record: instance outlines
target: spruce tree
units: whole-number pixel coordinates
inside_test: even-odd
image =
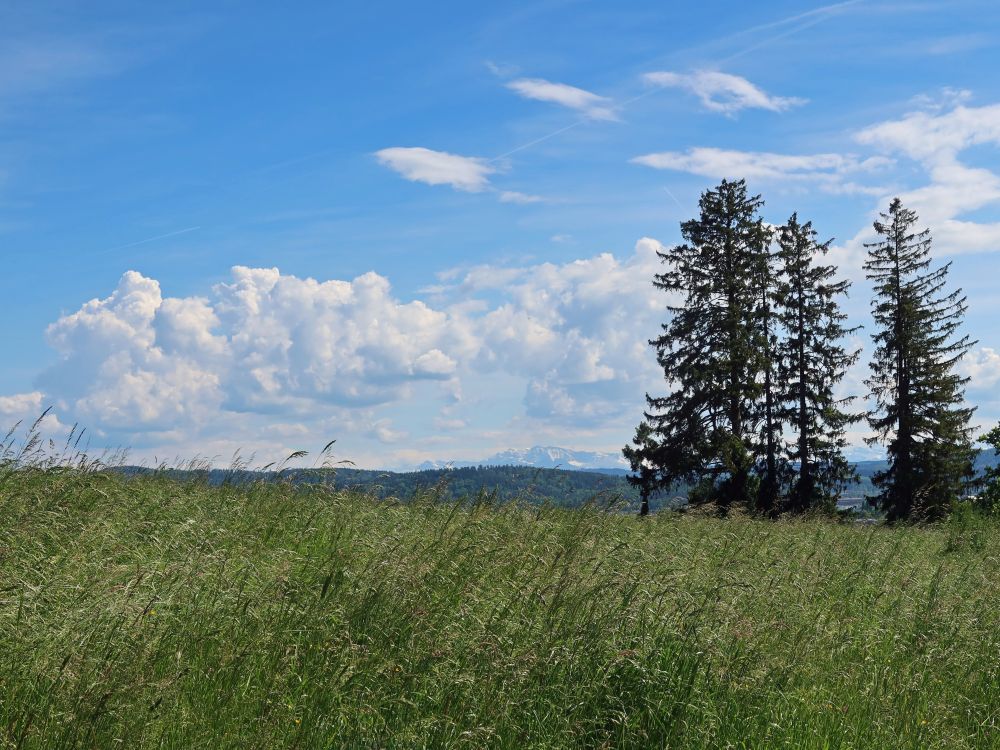
[[[983,475],[979,480],[979,493],[976,499],[976,504],[983,510],[989,513],[1000,513],[1000,464],[988,467],[984,470]],[[991,430],[986,434],[978,441],[992,448],[994,457],[1000,457],[1000,425]]]
[[[970,422],[973,409],[964,405],[964,385],[968,382],[955,371],[955,366],[973,344],[967,336],[957,337],[967,306],[961,290],[946,292],[949,263],[932,269],[930,230],[916,231],[917,213],[903,207],[898,197],[873,225],[880,239],[866,245],[870,254],[864,268],[874,287],[873,316],[878,327],[873,336],[876,347],[868,383],[875,406],[868,419],[875,436],[868,443],[885,443],[890,467],[872,478],[879,492],[876,498],[891,522],[912,518],[933,519],[943,517],[972,474],[973,453]]]
[[[759,429],[759,436],[757,450],[759,457],[758,463],[759,487],[755,503],[755,510],[766,515],[776,515],[779,510],[779,495],[788,469],[782,455],[782,432],[783,426],[780,391],[781,344],[778,333],[780,322],[779,310],[781,301],[777,286],[777,274],[774,265],[777,259],[770,251],[770,242],[757,262],[757,274],[754,281],[758,298],[758,305],[755,317],[759,323],[760,368],[761,390],[757,405]]]
[[[846,445],[845,428],[864,417],[846,411],[854,397],[837,398],[834,390],[860,355],[860,351],[848,353],[843,346],[843,338],[858,329],[845,327],[846,316],[841,312],[838,299],[847,295],[850,282],[834,280],[837,270],[835,266],[821,264],[818,260],[828,252],[830,241],[818,244],[811,222],[801,224],[794,213],[778,233],[780,280],[777,289],[780,322],[786,334],[780,346],[781,420],[789,426],[788,462],[795,470],[787,502],[788,511],[800,513],[813,508],[832,510],[843,487],[856,476],[843,454]]]
[[[680,480],[708,480],[707,500],[715,501],[722,513],[733,505],[752,506],[756,493],[753,480],[762,358],[759,290],[755,288],[771,233],[759,215],[762,199],[748,196],[745,181],[731,182],[723,181],[717,188],[703,192],[699,204],[701,216],[680,225],[685,243],[659,254],[667,269],[654,277],[654,286],[669,293],[677,303],[668,305],[670,316],[661,336],[650,341],[671,393],[663,397],[646,396],[648,409],[632,444],[623,450],[635,473],[629,480],[641,488],[645,497]]]

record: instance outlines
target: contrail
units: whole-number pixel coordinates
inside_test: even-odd
[[[670,197],[681,210],[684,210],[684,208],[680,202],[672,192],[665,186],[663,186],[663,189]]]
[[[191,227],[159,235],[119,246],[99,251],[94,254],[101,254],[111,252],[136,246],[179,235],[191,232],[200,229],[200,225]]]
[[[845,0],[845,1],[827,5],[776,20],[743,29],[713,40],[692,46],[684,50],[652,58],[646,61],[643,65],[652,65],[663,59],[684,54],[690,54],[698,50],[730,42],[754,33],[785,26],[809,19],[816,19],[816,22],[826,20],[841,10],[867,1],[865,0]],[[772,37],[757,45],[733,54],[738,56],[758,47],[785,37],[781,35]],[[810,23],[796,27],[795,33],[809,27],[814,24]]]
[[[802,31],[818,24],[826,20],[831,16],[830,12],[822,15],[816,16],[813,14],[801,14],[795,18],[801,19],[809,15],[811,19],[784,32],[768,38],[732,54],[720,60],[718,64],[724,64],[729,62],[751,52],[766,46],[774,42],[794,35]],[[838,6],[827,6],[833,8],[838,8],[844,5],[853,5],[862,0],[851,0],[851,2],[839,4]],[[763,28],[773,28],[772,24]]]
[[[819,15],[826,17],[841,9],[859,4],[866,0],[844,0],[846,1],[823,6],[775,21],[748,28],[730,36],[738,36],[750,33],[780,26],[787,24],[792,23]]]
[[[546,135],[533,140],[516,147],[504,153],[490,159],[489,162],[491,163],[507,157],[515,153],[528,148],[558,135],[582,124],[589,121],[589,118],[583,118],[574,122],[569,125],[552,132]]]

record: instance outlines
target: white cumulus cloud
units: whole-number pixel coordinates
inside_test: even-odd
[[[418,301],[403,303],[393,297],[387,279],[371,272],[350,281],[319,281],[283,275],[276,269],[234,268],[231,281],[215,285],[210,298],[163,298],[158,281],[128,271],[108,298],[93,300],[49,326],[48,340],[61,356],[61,362],[40,377],[46,394],[62,403],[85,423],[108,432],[163,431],[206,424],[220,412],[299,413],[318,403],[360,408],[403,398],[409,383],[447,380],[456,372],[456,359],[475,351],[474,338],[456,321]]]
[[[297,448],[309,439],[320,445],[333,436],[352,459],[364,461],[363,443],[384,466],[386,451],[431,450],[427,433],[487,432],[504,448],[503,430],[476,411],[506,392],[512,418],[543,431],[558,423],[591,430],[639,418],[644,391],[657,388],[658,370],[646,340],[657,332],[666,298],[649,283],[660,266],[658,241],[644,238],[626,257],[604,254],[575,261],[498,268],[472,267],[439,288],[434,302],[398,300],[385,277],[369,272],[350,281],[301,278],[270,268],[233,267],[230,278],[200,296],[170,297],[156,280],[130,270],[106,296],[91,300],[48,326],[47,338],[60,360],[39,376],[37,391],[0,397],[0,417],[34,418],[49,403],[64,424],[79,422],[104,443],[179,455],[218,454],[262,446]]]
[[[982,347],[972,351],[963,358],[959,367],[963,375],[970,378],[969,389],[973,391],[984,392],[994,392],[1000,383],[1000,353],[990,347]]]
[[[379,150],[374,154],[380,163],[395,171],[407,180],[433,185],[449,185],[457,190],[468,192],[481,192],[489,186],[489,176],[496,171],[485,159],[458,155],[421,147],[392,147]]]
[[[0,424],[0,428],[7,430],[13,421],[38,418],[46,407],[45,400],[45,394],[40,391],[33,391],[25,393],[15,394],[7,396],[0,396],[0,415],[4,421]]]
[[[650,281],[661,265],[657,252],[664,248],[657,241],[647,238],[638,242],[632,255],[620,259],[609,253],[562,264],[548,264],[502,269],[487,267],[471,269],[457,287],[466,295],[503,286],[505,301],[483,314],[476,325],[482,344],[474,364],[486,372],[498,369],[527,379],[524,403],[528,416],[542,419],[592,425],[630,413],[630,409],[641,408],[635,397],[656,386],[659,371],[646,340],[657,331],[667,299]]]
[[[948,109],[937,107],[909,113],[898,119],[885,121],[859,131],[856,140],[885,154],[900,155],[917,163],[926,174],[927,184],[900,193],[904,204],[918,212],[922,224],[932,228],[937,252],[950,254],[1000,251],[1000,223],[970,221],[962,218],[965,214],[1000,203],[1000,175],[990,169],[972,166],[961,160],[962,153],[973,147],[987,144],[1000,145],[1000,104],[972,107],[957,104]],[[969,98],[966,91],[962,97],[950,99],[961,103]]]

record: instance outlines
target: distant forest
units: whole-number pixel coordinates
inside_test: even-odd
[[[629,483],[623,470],[569,470],[516,466],[487,466],[402,472],[343,468],[335,469],[291,469],[279,472],[237,471],[218,469],[196,471],[175,469],[156,470],[133,466],[119,469],[130,475],[158,473],[174,479],[206,481],[210,484],[285,481],[293,483],[326,484],[334,488],[358,490],[384,500],[410,501],[417,497],[436,497],[442,500],[473,500],[481,498],[503,502],[520,501],[531,504],[546,503],[563,507],[577,507],[590,503],[605,505],[617,504],[625,510],[636,510],[640,503],[640,490]],[[865,497],[875,492],[871,478],[887,466],[885,461],[867,461],[854,464],[858,477],[845,491],[841,503],[841,509],[853,509],[867,514],[873,511],[864,504]],[[651,501],[653,511],[683,506],[692,487],[680,484],[654,496]],[[997,465],[997,458],[990,452],[981,452],[976,460],[977,472]]]

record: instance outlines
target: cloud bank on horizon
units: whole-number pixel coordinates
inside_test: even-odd
[[[659,242],[644,238],[624,260],[607,254],[562,265],[550,264],[501,268],[478,266],[434,290],[438,305],[395,298],[388,279],[372,271],[350,281],[299,278],[272,268],[233,267],[230,281],[216,284],[208,297],[166,297],[157,281],[129,270],[108,296],[90,301],[49,325],[45,336],[60,360],[38,377],[39,390],[0,398],[0,415],[29,419],[50,403],[64,432],[70,415],[108,444],[129,444],[140,453],[163,452],[179,438],[221,451],[275,448],[266,441],[336,431],[358,432],[390,447],[408,442],[408,432],[392,427],[407,403],[419,400],[436,429],[453,432],[475,429],[476,414],[490,396],[480,381],[500,376],[518,385],[511,399],[521,403],[528,418],[572,430],[601,427],[635,406],[635,395],[656,384],[657,369],[648,348],[621,322],[629,321],[642,330],[654,329],[663,303],[648,282],[658,265]],[[435,457],[432,452],[401,448],[400,459],[415,462]],[[234,444],[232,434],[251,436]]]
[[[345,125],[333,157],[319,147],[293,159],[273,158],[258,172],[235,171],[223,190],[197,169],[226,173],[226,154],[241,166],[253,147],[226,118],[202,161],[164,183],[139,183],[126,166],[99,201],[80,170],[58,174],[63,191],[32,187],[8,151],[0,150],[0,200],[20,184],[45,208],[76,223],[40,248],[72,243],[88,218],[60,200],[67,191],[106,222],[128,216],[141,239],[98,237],[98,252],[62,256],[65,274],[40,251],[20,253],[4,292],[15,301],[36,278],[52,279],[53,305],[24,304],[36,326],[14,344],[15,369],[0,384],[0,423],[32,418],[51,404],[49,428],[58,433],[79,422],[105,445],[130,445],[139,456],[227,456],[238,450],[270,456],[334,439],[360,465],[399,467],[444,457],[462,459],[541,443],[613,451],[628,440],[644,406],[643,395],[665,389],[647,340],[657,334],[668,300],[650,284],[662,251],[678,240],[677,222],[695,215],[699,191],[721,179],[743,177],[769,201],[765,213],[776,224],[798,209],[838,240],[831,257],[855,283],[848,309],[853,321],[867,324],[868,300],[861,264],[873,216],[896,194],[933,230],[937,258],[955,261],[952,280],[970,293],[969,331],[980,343],[963,364],[981,425],[1000,421],[1000,345],[993,322],[1000,309],[994,280],[1000,276],[1000,87],[978,71],[992,58],[992,44],[966,44],[928,7],[907,17],[927,43],[901,38],[869,66],[857,53],[835,82],[823,49],[873,49],[858,23],[892,14],[887,5],[848,2],[742,25],[745,31],[701,39],[691,50],[637,64],[626,43],[646,39],[640,23],[623,32],[617,63],[572,65],[531,52],[550,39],[530,25],[573,23],[572,10],[521,9],[524,14],[486,19],[479,10],[458,20],[483,32],[512,25],[524,33],[518,46],[499,35],[490,56],[513,63],[453,65],[436,77],[377,67],[389,87],[395,74],[403,83],[383,100],[363,87],[354,91],[365,128]],[[128,55],[111,55],[96,36],[50,37],[32,64],[20,51],[0,87],[0,105],[37,97],[38,117],[71,105],[63,94],[81,82],[129,75]],[[194,134],[178,136],[181,103],[118,125],[121,149],[134,138],[151,161],[149,138],[159,138],[167,161],[181,159]],[[937,64],[871,98],[861,86],[880,65],[913,70],[918,55]],[[31,215],[0,201],[0,231],[30,248]],[[844,390],[864,394],[865,355]],[[262,118],[281,111],[240,99],[232,104]],[[596,15],[588,38],[595,47],[610,45]],[[282,143],[308,132],[312,121],[301,115]],[[100,154],[108,137],[95,131],[82,139]],[[13,18],[28,30],[40,21],[26,12]],[[852,436],[856,457],[865,457],[860,431]],[[168,243],[183,263],[158,254]],[[148,211],[170,207],[171,223]],[[298,69],[311,86],[316,67]],[[23,119],[25,134],[39,123]]]

